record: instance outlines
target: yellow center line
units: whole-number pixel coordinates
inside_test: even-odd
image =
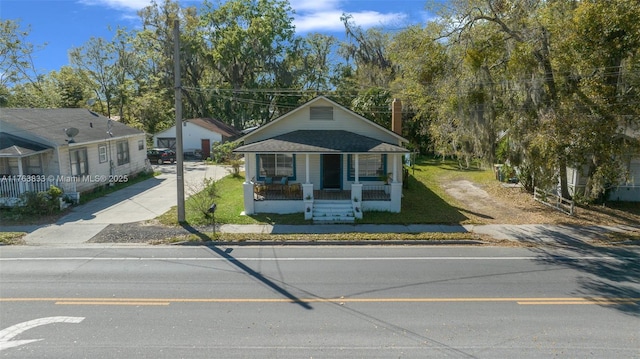
[[[533,298],[521,297],[493,298],[482,297],[478,298],[302,298],[298,299],[276,298],[0,298],[0,302],[53,302],[60,305],[153,305],[164,306],[174,303],[301,303],[421,303],[454,303],[477,302],[495,303],[500,302],[511,302],[523,305],[569,305],[592,304],[602,305],[633,304],[640,302],[640,298],[617,298],[599,297],[585,298],[567,297],[545,298],[537,297]]]
[[[57,305],[120,305],[127,306],[125,305],[136,306],[167,306],[171,303],[167,302],[159,302],[137,301],[132,302],[130,301],[120,301],[116,302],[112,301],[58,301],[54,303]]]

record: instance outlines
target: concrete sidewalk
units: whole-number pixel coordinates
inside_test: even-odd
[[[1,231],[18,231],[29,233],[23,238],[28,245],[64,245],[81,244],[88,241],[110,224],[129,223],[153,219],[166,212],[172,207],[177,205],[177,182],[175,165],[156,165],[153,170],[162,172],[160,175],[127,187],[73,208],[70,213],[62,217],[55,224],[40,226],[4,226]],[[205,177],[217,180],[229,174],[229,168],[224,166],[211,166],[201,163],[185,162],[184,173],[185,188],[202,183]],[[185,196],[188,196],[188,189],[185,189]]]
[[[162,171],[161,175],[136,184],[73,208],[70,213],[61,218],[54,224],[42,226],[3,226],[0,231],[28,232],[24,239],[28,245],[77,245],[86,243],[110,224],[130,223],[154,219],[166,212],[177,203],[176,166],[172,165],[154,166],[154,170]],[[399,225],[345,224],[310,224],[308,225],[222,225],[219,230],[224,233],[310,234],[353,233],[473,233],[500,239],[536,243],[583,242],[603,237],[606,232],[627,230],[637,232],[639,228],[625,227],[593,226],[581,227],[561,225]],[[217,180],[228,175],[230,168],[222,166],[208,166],[201,163],[186,162],[184,174],[185,186],[200,184],[205,177]]]

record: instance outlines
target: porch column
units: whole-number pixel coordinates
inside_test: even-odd
[[[250,166],[250,156],[247,156],[247,154],[244,155],[245,161],[244,160],[245,178],[245,183],[249,183],[251,179],[250,174],[251,176],[250,170],[249,172]]]
[[[254,185],[251,181],[251,174],[250,170],[251,166],[251,155],[245,153],[245,166],[244,164],[245,172],[245,181],[243,184],[243,200],[245,209],[244,214],[247,215],[255,214],[254,191]]]
[[[359,154],[355,154],[355,162],[354,166],[355,170],[355,179],[354,183],[357,184],[359,183]]]
[[[20,176],[24,175],[22,161],[23,160],[20,156],[17,160],[18,169],[18,173]],[[21,194],[25,192],[25,181],[18,181],[19,189],[19,193]]]
[[[308,174],[310,173],[309,169],[310,163],[309,154],[305,154],[305,183],[308,184],[310,183],[309,180],[310,175]]]
[[[390,204],[389,211],[395,213],[400,213],[401,209],[402,189],[402,184],[399,182],[394,182],[389,186],[391,187],[390,192]]]
[[[397,154],[394,154],[393,157],[393,181],[394,183],[398,182],[397,169],[397,161],[398,157]]]

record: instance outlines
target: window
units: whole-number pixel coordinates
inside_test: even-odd
[[[27,162],[27,173],[30,174],[40,174],[42,173],[41,160],[41,155],[37,155],[31,156],[26,158]]]
[[[379,180],[381,176],[385,176],[386,166],[386,155],[376,154],[360,154],[358,157],[359,179],[362,180]],[[355,155],[349,155],[348,159],[349,167],[349,171],[348,180],[355,180]]]
[[[107,150],[107,146],[105,145],[99,145],[98,148],[99,159],[99,163],[104,163],[108,161]]]
[[[71,174],[74,176],[88,175],[88,165],[87,152],[86,148],[81,148],[83,149],[69,150],[71,169]]]
[[[126,141],[119,141],[121,142],[117,142],[117,159],[118,165],[121,165],[129,163],[129,151],[128,142]]]
[[[144,140],[138,140],[138,150],[144,150]]]
[[[310,120],[333,120],[333,107],[310,107]]]
[[[258,157],[259,177],[264,179],[266,177],[287,177],[292,178],[294,175],[294,155],[288,154],[263,154],[256,156]]]

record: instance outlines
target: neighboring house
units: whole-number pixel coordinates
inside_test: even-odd
[[[625,182],[614,184],[606,190],[606,196],[605,200],[612,201],[640,202],[640,152],[637,151],[640,147],[640,129],[627,123],[626,128],[619,128],[620,132],[616,137],[612,139],[613,143],[627,148],[631,148],[631,151],[622,156],[624,168],[620,169],[622,175],[626,177]],[[585,165],[580,168],[567,167],[567,180],[569,191],[572,196],[576,194],[583,194],[588,180],[589,166]]]
[[[141,131],[85,109],[77,108],[59,109],[1,108],[0,113],[0,204],[13,205],[23,192],[47,190],[51,184],[61,187],[67,195],[78,198],[80,193],[115,182],[127,181],[129,176],[137,174],[145,169],[146,159],[145,133]]]
[[[210,152],[213,144],[217,142],[224,142],[238,138],[241,133],[231,126],[219,120],[211,118],[196,118],[182,121],[183,127],[182,131],[183,143],[183,152],[201,152],[203,160],[210,157]],[[158,133],[153,136],[153,142],[156,147],[161,148],[169,148],[175,150],[176,146],[176,129],[174,125],[170,128]]]
[[[345,222],[362,217],[363,212],[374,210],[379,211],[400,212],[401,206],[404,155],[410,152],[402,145],[408,141],[401,136],[401,102],[394,99],[392,131],[384,128],[325,97],[320,96],[242,137],[244,144],[233,151],[245,155],[244,205],[246,214],[263,213],[304,213],[306,219],[317,221]]]

